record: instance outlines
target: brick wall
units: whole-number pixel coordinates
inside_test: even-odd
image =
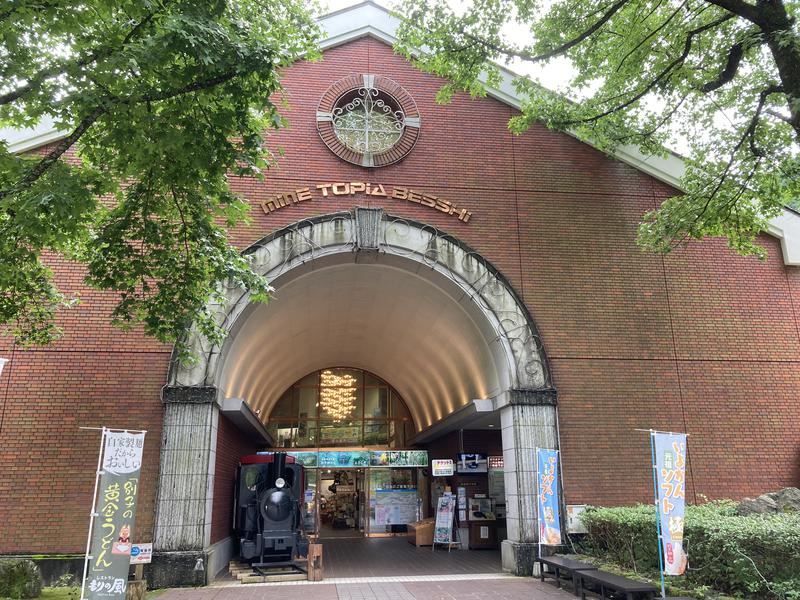
[[[306,217],[364,205],[383,206],[387,212],[438,226],[480,251],[509,279],[534,316],[549,356],[558,393],[567,502],[624,503],[649,499],[648,439],[634,428],[661,427],[689,431],[690,496],[738,497],[800,482],[800,430],[797,426],[800,389],[800,330],[795,307],[800,305],[800,269],[783,266],[778,240],[762,237],[770,256],[765,262],[736,256],[718,239],[695,244],[664,257],[643,253],[635,244],[636,225],[643,214],[675,191],[570,137],[538,127],[515,137],[506,128],[513,109],[492,99],[474,100],[459,94],[449,106],[436,105],[435,94],[442,81],[417,71],[378,40],[366,38],[328,50],[322,62],[296,64],[285,75],[291,128],[268,134],[268,145],[285,149],[285,156],[264,181],[234,180],[234,187],[253,203],[252,222],[230,233],[238,247],[245,247],[273,230]],[[64,313],[65,338],[47,350],[14,351],[14,361],[0,379],[3,421],[0,431],[0,520],[15,527],[0,526],[0,552],[82,550],[98,436],[77,430],[79,424],[149,429],[137,538],[150,539],[158,464],[158,442],[162,412],[157,392],[166,379],[170,349],[135,332],[122,333],[107,324],[114,297],[84,289],[81,268],[53,259],[59,283],[84,298],[81,305]],[[341,162],[324,146],[316,131],[315,110],[329,84],[351,73],[377,73],[393,79],[412,93],[423,119],[419,143],[403,161],[376,171]],[[363,196],[317,198],[264,215],[257,202],[273,195],[322,182],[353,180],[408,186],[447,198],[473,211],[469,224],[418,205],[389,199],[380,201]],[[0,356],[12,353],[9,339],[0,337]],[[224,535],[224,522],[214,522],[215,540]],[[32,489],[45,500],[27,501]],[[226,514],[222,495],[214,507]]]
[[[227,537],[231,534],[233,499],[238,466],[240,458],[258,451],[258,447],[243,436],[233,423],[221,415],[219,421],[214,479],[213,498],[213,515],[211,537],[211,542],[215,543]]]

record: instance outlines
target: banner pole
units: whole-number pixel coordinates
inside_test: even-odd
[[[90,516],[89,530],[87,537],[87,542],[84,565],[84,569],[80,596],[81,600],[85,600],[85,588],[88,571],[89,554],[90,550],[94,521],[96,516],[97,498],[97,494],[104,450],[106,433],[106,427],[101,427],[101,440],[96,471],[95,481],[92,505]]]
[[[538,545],[538,558],[542,558],[542,546],[540,521],[541,517],[540,512],[541,508],[540,503],[539,463],[539,446],[535,450],[535,474],[536,472],[535,483],[536,513],[536,526]]]
[[[655,447],[654,436],[656,432],[650,429],[651,454],[653,474],[655,512],[657,527],[657,539],[661,586],[661,597],[666,599],[665,588],[665,583],[663,557],[663,547],[661,527],[660,511],[658,497],[657,474],[657,465],[655,453]]]

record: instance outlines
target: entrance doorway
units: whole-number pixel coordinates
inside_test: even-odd
[[[320,469],[318,491],[320,524],[319,533],[321,539],[362,537],[366,531],[367,492],[365,469]]]

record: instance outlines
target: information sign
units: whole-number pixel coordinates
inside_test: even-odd
[[[411,450],[406,450],[402,451],[370,451],[370,466],[401,467],[428,467],[428,455],[427,451]]]
[[[337,468],[356,467],[365,467],[369,465],[370,456],[368,451],[320,451],[318,457],[318,466],[323,467],[333,467]]]
[[[431,459],[432,477],[448,477],[454,475],[454,461],[451,459]]]
[[[130,564],[149,564],[152,560],[152,543],[145,544],[133,544],[131,548],[131,557]]]
[[[312,468],[317,467],[318,463],[318,453],[311,451],[306,451],[304,452],[288,452],[287,454],[294,457],[297,463],[306,467]]]

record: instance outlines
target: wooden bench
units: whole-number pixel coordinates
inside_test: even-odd
[[[624,596],[626,600],[633,600],[637,598],[653,599],[658,591],[653,585],[598,570],[590,571],[577,571],[579,594],[582,600],[585,600],[587,593],[595,594],[603,600],[610,598],[612,594]],[[597,589],[587,589],[587,585],[592,587]]]
[[[536,559],[540,565],[540,577],[543,583],[546,577],[552,577],[556,582],[557,587],[561,588],[561,572],[571,576],[573,585],[573,594],[578,595],[579,586],[578,571],[596,570],[596,566],[554,554],[553,556],[541,556]],[[549,571],[544,567],[549,567]]]

